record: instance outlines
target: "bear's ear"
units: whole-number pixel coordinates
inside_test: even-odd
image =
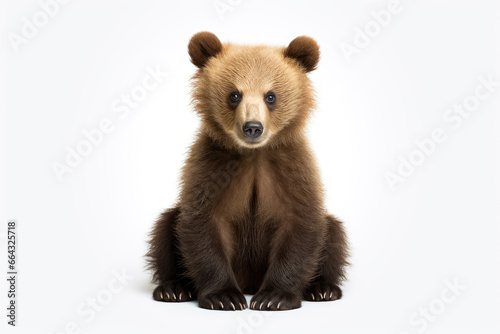
[[[285,50],[285,57],[289,57],[294,59],[298,61],[301,66],[308,72],[315,70],[318,63],[320,54],[319,47],[315,40],[309,37],[305,36],[301,36],[294,39]]]
[[[215,56],[222,51],[222,44],[218,38],[212,33],[208,32],[199,32],[192,37],[189,43],[188,50],[189,54],[191,58],[191,62],[195,65],[200,68],[204,67],[207,62],[210,58]]]

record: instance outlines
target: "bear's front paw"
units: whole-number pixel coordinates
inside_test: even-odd
[[[229,311],[243,310],[247,307],[247,303],[245,298],[243,294],[238,291],[225,291],[227,292],[216,293],[200,296],[199,295],[198,302],[200,307],[213,310],[231,310]]]
[[[260,291],[255,294],[250,303],[250,308],[256,310],[289,310],[298,308],[302,305],[299,297],[292,294],[279,291]]]
[[[328,284],[324,282],[314,282],[304,291],[304,299],[308,301],[331,301],[341,299],[342,295],[341,289],[337,286],[332,284]]]
[[[157,301],[174,302],[182,302],[197,299],[193,290],[189,288],[179,280],[171,280],[157,286],[153,293],[153,299]]]

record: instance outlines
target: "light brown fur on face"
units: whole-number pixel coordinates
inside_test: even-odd
[[[193,104],[202,121],[196,141],[192,146],[182,171],[182,184],[178,202],[174,208],[163,212],[152,232],[148,260],[158,285],[152,295],[158,301],[184,301],[197,299],[201,308],[223,310],[241,310],[248,307],[243,293],[255,294],[249,306],[259,310],[286,310],[300,307],[302,301],[329,301],[342,298],[340,285],[345,278],[348,253],[347,241],[342,223],[326,212],[322,185],[314,158],[304,135],[305,125],[314,107],[314,93],[307,73],[315,69],[319,59],[319,48],[315,41],[307,37],[298,37],[286,47],[250,46],[223,44],[212,33],[202,32],[192,37],[188,48],[192,63],[199,68],[193,79]],[[258,136],[245,135],[244,124],[258,121],[262,126]],[[234,92],[238,93],[237,103],[229,98]],[[271,91],[277,99],[273,103],[268,100]]]
[[[304,68],[298,66],[295,59],[285,57],[286,48],[262,46],[248,46],[225,44],[220,53],[208,60],[205,66],[195,75],[193,85],[195,109],[200,115],[207,133],[226,147],[232,147],[257,148],[266,145],[275,146],[292,141],[298,136],[302,136],[302,130],[309,115],[314,105],[314,93],[309,79]],[[252,144],[245,142],[242,130],[243,123],[253,121],[261,122],[264,127],[264,131],[258,143]],[[228,103],[229,94],[236,90],[243,94],[242,100],[235,110]],[[277,96],[275,106],[271,111],[264,101],[265,94],[271,91]]]

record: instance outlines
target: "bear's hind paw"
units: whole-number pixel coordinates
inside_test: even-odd
[[[329,284],[322,282],[314,282],[306,289],[303,296],[305,300],[310,301],[331,301],[341,299],[342,295],[341,289],[337,285]]]
[[[187,287],[179,280],[171,280],[159,285],[155,289],[153,293],[153,299],[157,301],[172,302],[181,302],[190,301],[196,299],[195,294],[193,290]]]

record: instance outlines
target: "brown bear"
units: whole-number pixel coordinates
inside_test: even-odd
[[[296,38],[286,47],[224,45],[213,33],[201,32],[191,38],[188,49],[192,63],[199,68],[193,78],[193,104],[202,121],[196,141],[192,146],[182,171],[182,184],[178,203],[160,216],[151,234],[148,262],[158,285],[153,293],[154,300],[168,302],[196,300],[201,308],[221,310],[241,310],[248,307],[243,293],[254,294],[249,308],[260,310],[286,310],[300,308],[301,300],[326,301],[339,299],[343,295],[339,286],[345,278],[348,250],[343,224],[325,211],[322,187],[317,167],[304,133],[307,120],[315,107],[314,92],[307,73],[315,69],[319,60],[319,47],[313,39],[304,36]]]

